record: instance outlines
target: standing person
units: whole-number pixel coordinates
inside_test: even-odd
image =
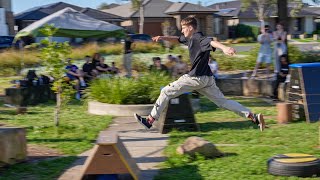
[[[253,72],[251,78],[256,77],[256,74],[258,69],[264,61],[265,65],[266,63],[267,76],[269,76],[270,70],[270,66],[272,58],[272,53],[271,44],[273,39],[271,34],[269,32],[269,27],[268,25],[264,25],[264,22],[262,21],[261,29],[261,33],[258,37],[257,39],[260,44],[261,44],[257,59],[255,68]]]
[[[280,71],[278,75],[277,76],[276,83],[274,89],[273,95],[273,99],[278,99],[278,88],[280,84],[281,83],[285,82],[288,74],[289,74],[289,63],[287,57],[287,56],[288,55],[284,54],[280,56]]]
[[[283,25],[280,23],[279,22],[276,26],[276,31],[273,32],[273,37],[276,42],[275,43],[274,51],[275,61],[275,71],[274,69],[275,74],[279,73],[280,71],[280,56],[284,54],[287,54],[287,48],[286,41],[287,33],[284,29]]]
[[[145,118],[135,113],[134,116],[138,122],[148,129],[152,128],[152,123],[156,120],[158,120],[161,114],[171,98],[174,98],[186,92],[196,91],[208,97],[209,99],[220,107],[224,108],[250,119],[259,126],[261,131],[265,129],[265,123],[262,114],[254,114],[247,108],[235,101],[227,100],[216,85],[215,80],[208,64],[209,55],[211,50],[215,50],[215,48],[219,48],[227,55],[235,55],[235,50],[209,38],[205,37],[202,33],[197,31],[197,21],[193,16],[189,16],[181,21],[182,31],[182,35],[180,37],[174,36],[159,36],[153,37],[153,41],[166,40],[177,41],[188,46],[189,54],[192,67],[188,74],[183,75],[177,80],[163,88],[149,116]]]
[[[126,77],[131,77],[132,73],[131,72],[131,65],[132,51],[131,47],[133,42],[132,39],[128,33],[127,32],[126,38],[124,44],[124,51],[123,64],[127,74],[126,73]]]

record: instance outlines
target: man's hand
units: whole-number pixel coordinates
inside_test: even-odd
[[[234,48],[230,47],[227,47],[223,49],[224,54],[231,56],[232,56],[236,54],[236,50]]]
[[[151,38],[153,39],[152,40],[156,42],[159,42],[157,41],[161,40],[162,37],[160,36],[156,36]]]

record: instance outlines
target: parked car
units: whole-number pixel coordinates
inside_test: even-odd
[[[0,36],[0,48],[8,48],[12,46],[13,44],[14,36]]]
[[[134,42],[152,42],[152,37],[150,35],[144,34],[129,34],[129,35]]]

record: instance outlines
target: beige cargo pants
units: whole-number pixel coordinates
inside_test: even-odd
[[[187,74],[185,74],[177,80],[171,83],[162,89],[161,93],[156,102],[150,114],[154,118],[157,120],[171,98],[174,98],[186,92],[198,91],[201,94],[205,96],[210,100],[220,107],[234,112],[244,117],[248,117],[248,116],[251,111],[247,108],[235,101],[226,99],[222,93],[216,85],[215,79],[211,76],[203,76],[193,77]]]

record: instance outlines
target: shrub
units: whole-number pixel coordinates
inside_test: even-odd
[[[22,51],[18,51],[13,49],[9,49],[0,53],[0,67],[5,68],[15,68],[20,69],[21,67],[21,63],[23,62],[26,67],[29,67],[40,63],[40,58],[38,57],[38,53],[35,51],[26,50]]]
[[[101,47],[97,52],[102,54],[115,55],[119,55],[123,53],[123,44],[108,44],[106,45],[101,45]]]
[[[232,41],[232,43],[236,43],[234,44],[241,43],[248,43],[253,42],[253,38],[251,37],[241,37],[243,38],[238,38]]]
[[[238,25],[233,27],[235,32],[236,37],[253,37],[251,38],[256,39],[259,33],[259,27],[255,26],[251,26],[243,24],[238,24]]]
[[[121,77],[117,77],[106,79],[98,79],[93,82],[86,92],[87,92],[89,98],[103,103],[118,104],[147,104],[154,103],[160,93],[160,88],[168,84],[172,79],[168,76],[164,74],[158,73],[145,74],[137,78],[137,79]]]
[[[139,53],[162,53],[164,52],[164,48],[160,45],[162,44],[156,43],[148,43],[136,42],[138,43],[134,43],[133,47],[133,51]]]
[[[223,42],[226,44],[231,44],[233,41],[233,39],[228,39]]]
[[[140,72],[147,72],[149,68],[148,63],[142,60],[137,58],[133,58],[132,65],[132,69],[137,71]]]
[[[21,68],[21,61],[23,61],[25,67],[31,67],[42,63],[39,57],[39,53],[38,49],[34,48],[31,50],[25,49],[24,51],[20,51],[13,49],[4,50],[4,51],[0,53],[0,68],[4,68],[17,69],[17,73]],[[82,46],[77,47],[73,48],[68,56],[73,59],[83,59],[87,55],[92,56],[96,52],[103,54],[112,55],[119,55],[123,53],[123,44],[104,44],[90,43]],[[152,52],[157,53],[164,53],[164,48],[158,43],[136,43],[134,46],[134,53],[150,53]],[[146,69],[139,65],[140,61],[134,62],[138,68],[136,69]]]

